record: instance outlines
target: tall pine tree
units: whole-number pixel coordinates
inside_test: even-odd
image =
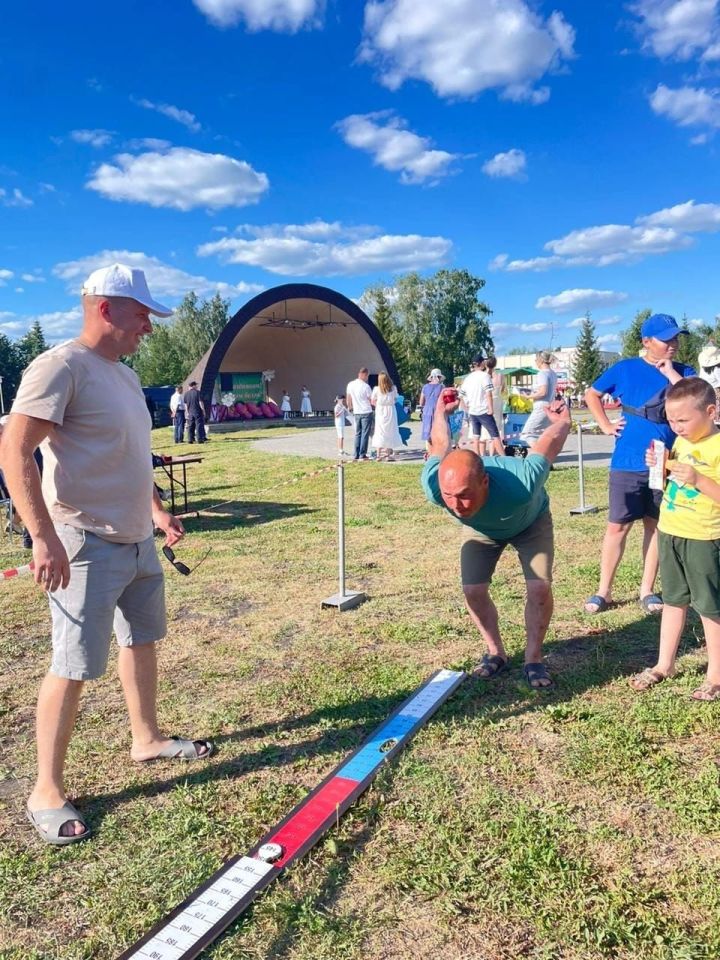
[[[581,331],[576,344],[576,351],[572,367],[572,376],[577,389],[586,390],[597,378],[602,373],[604,366],[590,313],[587,312],[583,320]]]
[[[21,365],[21,369],[25,369],[37,356],[47,350],[48,346],[39,320],[35,320],[26,334],[17,341],[15,346]]]
[[[638,357],[639,352],[642,348],[641,326],[652,314],[652,310],[648,308],[637,312],[630,327],[620,335],[622,344],[621,356],[624,358]]]

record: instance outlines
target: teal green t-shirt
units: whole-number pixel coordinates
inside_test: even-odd
[[[485,470],[489,478],[489,494],[485,505],[470,517],[461,519],[449,510],[441,497],[438,474],[441,459],[433,456],[426,463],[421,476],[421,484],[428,501],[446,509],[455,519],[494,540],[508,540],[525,530],[544,512],[549,509],[549,499],[544,486],[549,474],[550,464],[546,458],[538,454],[531,454],[524,458],[493,456],[482,458]]]

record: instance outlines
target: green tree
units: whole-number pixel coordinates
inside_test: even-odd
[[[0,376],[2,380],[0,387],[2,394],[2,412],[8,412],[18,388],[23,368],[16,344],[12,343],[5,334],[0,333]]]
[[[621,334],[621,356],[624,358],[638,357],[640,351],[642,347],[641,326],[652,314],[652,310],[648,308],[637,312],[629,328]]]
[[[47,350],[48,346],[39,320],[35,320],[26,334],[21,337],[16,343],[15,348],[23,370],[40,354]]]
[[[572,377],[577,388],[583,390],[590,386],[602,372],[604,367],[591,316],[589,310],[585,315],[576,345],[576,351],[572,368]]]
[[[441,270],[427,278],[414,272],[399,278],[396,284],[398,295],[393,308],[401,336],[402,385],[406,395],[416,395],[426,381],[428,370],[438,366],[445,375],[447,382],[452,382],[455,376],[466,373],[473,355],[478,352],[492,353],[493,345],[488,320],[492,310],[477,297],[486,282],[465,270]]]
[[[138,351],[126,361],[137,373],[143,386],[177,384],[183,381],[214,342],[229,320],[229,303],[217,294],[209,300],[200,301],[194,292],[189,292],[168,322],[154,322],[152,335],[142,340]]]
[[[705,324],[690,329],[687,316],[684,314],[679,324],[681,328],[689,330],[688,334],[679,337],[678,350],[674,359],[677,362],[686,364],[698,371],[698,355],[713,334],[713,328]]]

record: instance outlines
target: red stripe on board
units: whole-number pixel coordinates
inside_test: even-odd
[[[284,852],[282,858],[274,863],[274,867],[282,867],[326,820],[331,815],[335,814],[338,806],[358,787],[358,781],[335,776],[315,794],[274,834],[265,839],[266,843],[271,842],[281,844]]]

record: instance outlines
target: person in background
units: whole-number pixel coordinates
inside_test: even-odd
[[[301,414],[303,418],[308,417],[312,412],[311,394],[307,387],[304,384],[301,389]]]
[[[372,430],[373,410],[371,402],[372,392],[368,382],[369,378],[369,371],[367,367],[362,367],[359,371],[356,379],[348,383],[346,390],[346,399],[349,412],[353,414],[355,422],[355,440],[354,461],[368,461],[367,451]]]
[[[284,388],[283,391],[280,409],[283,414],[283,419],[287,421],[292,410],[290,394]]]
[[[587,407],[603,433],[617,438],[610,465],[608,523],[603,541],[600,563],[600,579],[597,591],[585,601],[584,612],[595,615],[606,610],[611,602],[613,581],[624,552],[627,537],[635,521],[640,520],[643,525],[643,570],[639,593],[641,607],[646,614],[661,613],[663,600],[654,588],[658,570],[657,526],[662,492],[649,489],[645,453],[652,440],[661,440],[669,450],[676,437],[668,423],[664,411],[664,395],[669,385],[695,373],[692,367],[673,362],[680,336],[688,332],[679,328],[675,319],[665,313],[648,317],[641,327],[644,355],[620,360],[604,371],[585,393]],[[622,401],[623,410],[619,420],[611,422],[603,408],[602,397],[606,393]]]
[[[191,381],[188,389],[183,396],[188,426],[188,444],[194,444],[197,431],[197,443],[205,443],[207,439],[205,428],[205,423],[206,413],[203,400],[197,386],[197,381]]]
[[[445,378],[440,369],[434,367],[428,375],[427,382],[422,388],[418,405],[422,422],[421,438],[425,443],[425,451],[424,458],[426,461],[429,455],[430,440],[434,415],[438,400],[444,386]]]
[[[184,443],[185,415],[185,405],[181,386],[177,386],[175,392],[171,397],[169,406],[174,427],[174,443]]]
[[[529,398],[533,401],[533,408],[521,433],[521,439],[531,444],[537,439],[550,422],[546,415],[546,410],[549,404],[555,398],[557,375],[551,368],[551,364],[557,359],[548,351],[541,351],[536,356],[538,371],[533,380],[533,388]]]
[[[486,369],[486,359],[479,353],[472,359],[473,370],[462,382],[459,394],[467,409],[471,430],[469,437],[472,448],[477,455],[485,455],[486,445],[481,436],[484,427],[489,437],[493,453],[500,456],[504,455],[504,447],[500,439],[499,430],[492,413],[493,395],[493,387],[491,375]]]
[[[346,404],[346,399],[344,395],[338,394],[335,399],[333,412],[334,418],[334,424],[336,432],[338,453],[341,457],[345,455],[344,446],[344,432],[346,420],[349,413]]]
[[[385,460],[390,461],[394,460],[393,451],[402,447],[402,439],[399,433],[398,417],[395,404],[398,396],[397,391],[387,373],[383,371],[379,374],[378,385],[372,390],[371,401],[374,408],[375,429],[371,443],[376,452],[377,461]]]
[[[715,391],[716,395],[717,409],[716,421],[720,420],[720,349],[712,342],[700,351],[698,356],[699,376],[711,385]]]
[[[493,390],[488,399],[491,414],[499,432],[498,437],[493,437],[484,425],[480,433],[480,441],[484,451],[486,445],[490,443],[490,453],[501,456],[506,453],[502,439],[504,432],[504,405],[506,397],[505,379],[502,373],[496,369],[497,361],[496,357],[488,357],[485,362],[485,371],[490,379],[489,389]]]
[[[676,436],[670,459],[667,463],[668,476],[660,509],[658,544],[664,599],[660,629],[660,648],[656,665],[631,678],[630,684],[637,691],[644,691],[674,675],[676,657],[689,606],[700,616],[705,636],[708,658],[706,680],[690,695],[696,700],[707,702],[720,699],[720,565],[718,561],[718,545],[720,541],[720,433],[715,423],[716,409],[715,388],[708,382],[698,377],[686,377],[670,387],[666,396],[666,412],[669,423]],[[654,451],[646,451],[647,466],[654,466],[656,461]]]

